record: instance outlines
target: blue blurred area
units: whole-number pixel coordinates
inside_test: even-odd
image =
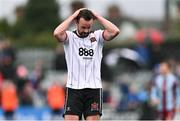
[[[50,108],[45,106],[41,107],[27,106],[20,106],[15,112],[15,120],[51,120],[53,119],[52,114],[52,112]],[[0,110],[0,120],[1,120],[5,119],[3,113],[4,115],[4,113],[1,107]],[[61,116],[60,114],[58,119],[63,119],[62,114]],[[62,113],[64,111],[61,111],[61,115]]]

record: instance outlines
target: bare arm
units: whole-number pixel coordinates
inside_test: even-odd
[[[64,42],[66,40],[67,36],[66,31],[71,23],[77,16],[79,14],[80,10],[83,10],[81,9],[78,10],[73,14],[70,16],[59,25],[54,31],[54,35],[57,40],[61,42]]]
[[[117,27],[112,23],[103,17],[94,12],[93,13],[96,18],[105,28],[103,36],[105,40],[109,41],[116,37],[119,33],[120,31],[118,27]]]

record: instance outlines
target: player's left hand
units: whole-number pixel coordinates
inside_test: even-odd
[[[91,10],[91,11],[93,14],[96,20],[98,18],[99,14],[96,12]]]

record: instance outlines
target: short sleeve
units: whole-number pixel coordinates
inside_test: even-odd
[[[98,30],[94,32],[96,37],[100,43],[104,43],[105,40],[103,36],[104,30]]]
[[[66,31],[66,38],[64,44],[68,44],[70,39],[72,36],[72,32],[70,31]]]
[[[180,107],[180,84],[179,80],[176,79],[176,104],[179,109]]]

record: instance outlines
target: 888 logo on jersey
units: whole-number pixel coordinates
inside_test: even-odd
[[[89,49],[81,47],[79,49],[79,56],[91,56],[91,58],[94,54],[94,50],[93,49]]]

